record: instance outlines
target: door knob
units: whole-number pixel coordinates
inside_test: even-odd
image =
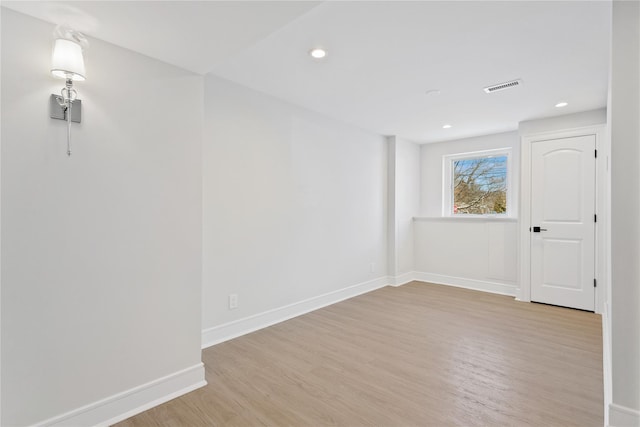
[[[534,226],[533,228],[533,232],[536,232],[547,231],[547,229],[542,228],[539,226]]]

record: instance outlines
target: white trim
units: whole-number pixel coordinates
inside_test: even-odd
[[[521,154],[520,171],[521,175],[520,184],[520,205],[519,212],[520,224],[519,243],[520,247],[519,254],[519,263],[520,269],[518,287],[516,295],[516,300],[526,302],[530,302],[530,270],[530,234],[529,230],[530,224],[530,199],[531,195],[530,186],[530,175],[531,141],[525,137],[521,137]]]
[[[392,277],[389,278],[389,285],[394,287],[398,287],[414,281],[416,273],[414,272],[408,272],[398,276]]]
[[[521,162],[520,169],[521,173],[520,206],[519,212],[520,218],[520,230],[519,234],[520,246],[519,256],[520,260],[519,286],[516,296],[517,300],[527,302],[531,301],[530,260],[530,199],[531,150],[533,142],[589,135],[595,135],[598,157],[596,161],[596,211],[598,218],[596,225],[596,235],[594,273],[598,284],[595,295],[595,313],[602,313],[608,284],[606,246],[607,238],[607,226],[610,208],[607,203],[608,198],[609,172],[607,166],[610,148],[605,131],[605,124],[557,131],[541,132],[521,135]]]
[[[482,222],[491,223],[495,222],[502,223],[514,223],[518,222],[518,218],[512,217],[507,217],[495,215],[471,215],[467,216],[447,217],[413,217],[413,221],[424,222]]]
[[[604,408],[604,415],[605,413],[604,422],[605,426],[610,425],[609,420],[609,407],[612,401],[612,377],[611,354],[611,340],[609,327],[610,323],[609,314],[607,304],[605,304],[602,316],[602,328],[603,368]]]
[[[394,276],[397,272],[399,261],[398,247],[399,247],[396,201],[396,149],[397,145],[395,136],[390,136],[385,139],[387,139],[388,159],[387,173],[388,205],[387,210],[388,214],[387,235],[388,242],[387,249],[388,249],[387,270],[389,275]]]
[[[394,277],[382,277],[321,295],[291,304],[202,330],[202,345],[203,349],[290,319],[327,306],[387,286],[397,287],[415,281],[427,282],[511,296],[515,296],[516,287],[514,285],[422,272],[410,272]]]
[[[502,283],[480,280],[464,278],[432,273],[422,272],[414,272],[414,280],[463,288],[510,296],[515,296],[516,292],[516,286]]]
[[[609,221],[610,215],[610,206],[609,191],[610,173],[608,165],[610,154],[610,147],[605,125],[596,128],[596,149],[598,153],[596,161],[596,210],[597,218],[595,236],[595,277],[598,283],[595,294],[595,312],[602,314],[604,310],[607,299],[607,290],[609,287],[609,278],[607,261],[608,259],[608,236],[610,233]]]
[[[206,385],[204,378],[204,366],[202,362],[193,366],[109,397],[82,407],[40,422],[35,426],[108,426]]]
[[[258,330],[341,301],[387,286],[389,282],[389,277],[385,276],[379,278],[320,295],[294,303],[220,325],[202,330],[202,348],[206,348],[211,346]]]
[[[609,426],[614,427],[636,427],[640,426],[640,411],[636,410],[620,405],[611,403],[609,406]]]

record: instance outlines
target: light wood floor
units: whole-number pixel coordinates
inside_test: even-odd
[[[603,426],[603,396],[601,318],[596,314],[550,306],[516,302],[513,298],[445,286],[414,282],[398,288],[384,288],[203,350],[208,386],[117,424],[122,427],[147,426],[454,426]]]

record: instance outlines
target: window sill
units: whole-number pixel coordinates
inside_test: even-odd
[[[510,217],[486,216],[458,216],[454,217],[453,216],[449,217],[413,217],[414,221],[441,222],[493,222],[516,223],[518,220],[518,218]]]

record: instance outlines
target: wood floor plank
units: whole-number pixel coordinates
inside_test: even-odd
[[[516,302],[513,298],[440,285],[414,282],[401,287],[380,289],[203,350],[207,386],[119,423],[119,427],[160,426],[525,426],[601,426],[603,422],[602,337],[600,315],[545,305]]]

